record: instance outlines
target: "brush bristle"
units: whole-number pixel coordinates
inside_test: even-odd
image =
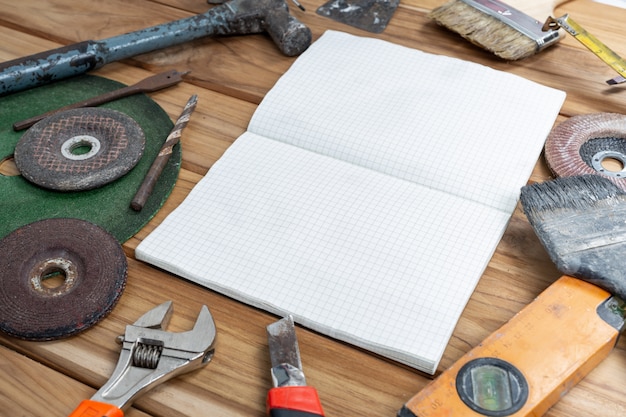
[[[583,176],[562,177],[555,180],[528,186],[522,188],[521,199],[525,214],[542,244],[557,267],[564,274],[577,277],[596,285],[621,298],[626,300],[626,270],[623,266],[623,260],[626,253],[626,192],[607,178],[597,175],[585,175]]]
[[[526,186],[521,189],[521,201],[525,214],[529,219],[543,212],[551,212],[560,209],[586,210],[600,202],[613,200],[617,197],[626,197],[626,193],[609,179],[596,175],[581,175],[579,176],[564,177],[553,180]]]
[[[505,23],[459,0],[453,0],[429,12],[429,17],[439,24],[460,35],[476,45],[493,53],[497,56],[506,60],[519,60],[535,54],[538,49],[538,42]]]

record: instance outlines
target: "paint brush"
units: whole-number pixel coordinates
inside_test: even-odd
[[[623,266],[623,260],[626,253],[626,192],[620,188],[607,178],[599,175],[581,175],[562,178],[522,187],[521,200],[525,214],[540,240],[560,272],[590,282],[626,301],[626,271]]]
[[[511,61],[526,58],[556,43],[561,37],[561,32],[557,30],[542,30],[543,24],[553,14],[554,8],[565,0],[554,0],[547,2],[540,2],[536,0],[512,0],[506,3],[495,0],[452,0],[434,9],[429,13],[429,17],[439,24],[460,35],[476,45],[493,53],[500,58]]]

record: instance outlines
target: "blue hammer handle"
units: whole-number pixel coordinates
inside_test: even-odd
[[[300,55],[311,43],[311,33],[308,27],[289,14],[289,10],[284,0],[230,0],[202,14],[98,41],[85,41],[5,62],[0,64],[0,96],[81,74],[101,67],[109,63],[203,37],[250,34],[267,32],[283,53],[288,56]]]

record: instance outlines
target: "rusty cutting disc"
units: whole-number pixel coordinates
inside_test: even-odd
[[[119,299],[125,287],[127,275],[127,261],[122,247],[113,236],[95,224],[83,220],[58,218],[38,221],[19,228],[0,241],[0,330],[20,339],[41,341],[58,339],[79,333],[97,323],[109,314]]]
[[[22,175],[30,181],[45,188],[62,191],[76,191],[92,189],[106,184],[124,175],[134,167],[142,156],[145,144],[145,136],[140,126],[130,117],[118,111],[99,107],[97,108],[83,108],[64,111],[42,120],[31,127],[21,138],[15,147],[14,160]]]
[[[597,113],[574,116],[554,128],[547,139],[545,147],[545,157],[548,165],[554,174],[560,177],[588,174],[593,174],[607,177],[619,187],[626,190],[626,115],[611,113]],[[612,160],[617,163],[611,167],[607,167],[606,160]]]

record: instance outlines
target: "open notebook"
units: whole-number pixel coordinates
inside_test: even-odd
[[[433,374],[459,317],[491,257],[516,206],[520,188],[526,183],[566,94],[519,77],[461,60],[428,54],[380,40],[329,31],[299,57],[260,104],[244,134],[236,140],[179,207],[137,247],[136,257],[234,298],[282,316],[291,313],[300,324]]]

